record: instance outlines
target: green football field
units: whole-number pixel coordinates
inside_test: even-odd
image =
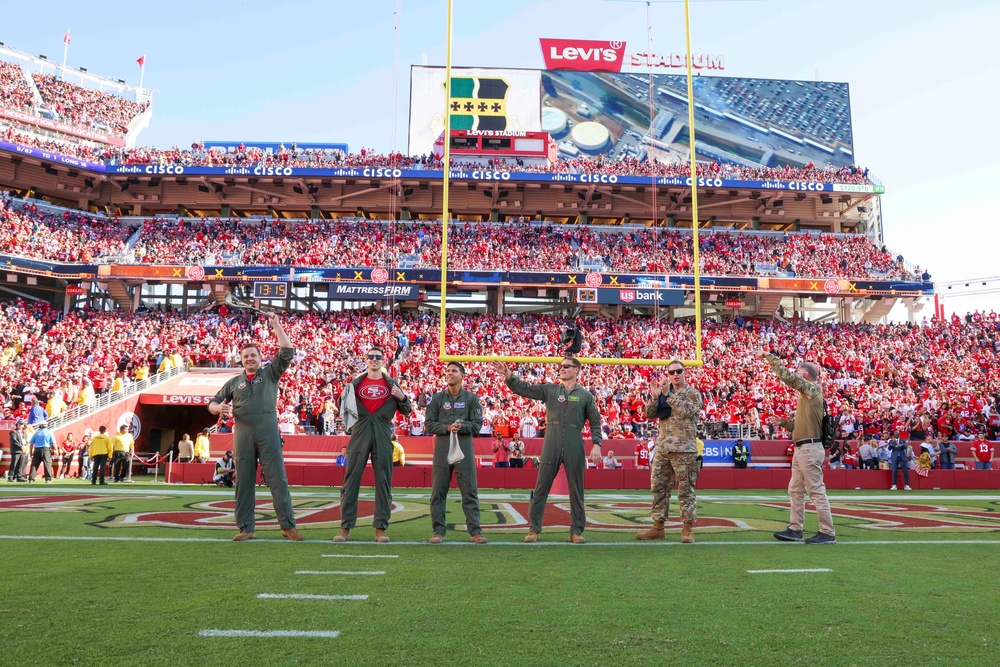
[[[996,576],[1000,562],[1000,496],[979,491],[832,493],[838,545],[824,546],[778,543],[770,535],[788,524],[787,496],[781,492],[702,492],[695,545],[679,545],[680,524],[671,525],[665,542],[636,543],[634,533],[648,525],[648,493],[588,493],[588,545],[568,545],[568,501],[551,498],[541,543],[525,545],[528,494],[483,490],[481,500],[486,546],[469,545],[456,490],[449,501],[449,520],[458,523],[443,545],[429,545],[428,493],[420,490],[397,489],[389,545],[372,542],[372,493],[363,495],[359,523],[348,544],[331,543],[339,524],[338,489],[293,489],[297,518],[306,542],[292,543],[280,538],[265,488],[258,489],[258,540],[233,544],[232,491],[208,486],[112,485],[102,490],[73,481],[48,485],[0,484],[0,552],[8,573],[0,611],[5,631],[0,638],[0,665],[601,665],[997,665],[1000,661]],[[815,515],[807,513],[807,532],[816,530]]]

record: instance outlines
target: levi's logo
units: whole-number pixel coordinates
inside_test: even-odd
[[[625,41],[571,40],[541,38],[540,41],[546,68],[552,70],[601,71],[620,72],[625,53]]]

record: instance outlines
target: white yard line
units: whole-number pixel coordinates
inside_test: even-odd
[[[305,631],[283,630],[260,631],[240,630],[225,630],[210,629],[206,630],[201,630],[198,634],[202,637],[260,637],[264,638],[287,637],[301,637],[336,638],[340,636],[340,631]]]
[[[260,599],[283,599],[306,600],[366,600],[370,597],[367,595],[330,595],[308,594],[260,594],[256,597]]]
[[[753,570],[747,570],[747,573],[756,574],[787,573],[824,573],[833,572],[833,569],[823,568],[815,568],[813,569],[775,569]]]
[[[374,558],[389,558],[394,559],[400,557],[397,555],[372,555],[350,554],[322,554],[322,557],[343,558],[365,558],[369,559]]]
[[[378,576],[387,574],[385,571],[315,571],[305,570],[295,572],[296,575],[340,575],[344,576],[359,575]]]

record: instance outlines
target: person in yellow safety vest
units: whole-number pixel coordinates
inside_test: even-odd
[[[112,444],[111,439],[106,435],[107,427],[102,425],[99,429],[99,433],[93,436],[90,442],[89,455],[93,465],[91,477],[91,481],[92,485],[97,484],[99,476],[101,485],[106,485],[105,476],[106,465],[108,458],[112,451]]]
[[[157,372],[160,373],[168,371],[173,367],[173,363],[170,356],[163,354]]]
[[[734,467],[740,469],[745,469],[748,465],[748,459],[750,452],[749,448],[743,439],[738,439],[732,450],[732,454],[734,459]]]
[[[63,392],[56,390],[46,404],[45,409],[49,419],[62,414],[68,407],[63,398]]]
[[[403,447],[399,441],[395,437],[392,441],[393,448],[392,461],[392,466],[405,466],[405,453]]]
[[[696,467],[693,473],[690,485],[695,486],[701,470],[703,466],[703,457],[704,443],[702,439],[696,437],[697,455],[695,461]]]
[[[197,437],[194,446],[194,462],[199,463],[204,463],[209,461],[210,455],[210,446],[209,431],[206,427]]]
[[[148,364],[142,363],[135,370],[135,379],[137,382],[148,378],[149,372]]]
[[[184,359],[179,351],[175,351],[170,355],[170,359],[173,367],[181,367],[184,363]]]
[[[95,391],[92,382],[88,379],[84,384],[78,394],[76,402],[81,409],[85,406],[92,405],[95,401]]]
[[[111,391],[112,393],[124,391],[124,385],[123,378],[121,373],[116,373],[112,384]]]
[[[112,440],[113,460],[113,479],[116,483],[125,481],[131,457],[134,450],[134,441],[131,435],[127,431],[127,427],[124,423]]]

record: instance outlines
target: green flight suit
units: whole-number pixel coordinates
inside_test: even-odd
[[[462,388],[458,395],[454,395],[448,389],[435,393],[426,410],[424,427],[427,432],[434,435],[432,489],[430,510],[434,534],[444,536],[446,532],[446,500],[451,480],[454,473],[461,494],[467,529],[470,535],[482,534],[481,530],[473,436],[479,433],[483,424],[483,415],[479,397],[474,393]],[[457,437],[465,458],[455,464],[449,464],[450,434],[447,428],[457,420],[463,422]]]
[[[295,349],[282,347],[269,365],[262,366],[250,381],[245,371],[227,382],[213,398],[211,402],[231,401],[234,415],[233,446],[236,468],[235,517],[240,532],[255,532],[255,492],[257,464],[258,460],[271,493],[275,512],[282,530],[296,527],[283,457],[276,408],[279,380],[292,361]]]
[[[602,446],[601,418],[593,395],[579,384],[569,393],[562,384],[529,384],[512,375],[505,383],[516,394],[530,398],[544,401],[546,406],[546,427],[536,486],[529,507],[529,519],[531,530],[541,533],[543,515],[548,495],[560,465],[564,465],[569,489],[571,513],[571,533],[582,534],[586,523],[584,500],[584,472],[587,466],[582,433],[584,421],[589,421],[593,444]]]
[[[385,375],[390,395],[374,414],[370,413],[361,400],[357,399],[358,421],[352,426],[350,439],[347,448],[347,461],[341,506],[342,528],[353,529],[357,518],[357,502],[363,472],[370,456],[375,475],[375,486],[376,494],[373,528],[386,530],[391,513],[392,500],[391,489],[393,446],[393,421],[397,410],[405,417],[412,412],[412,403],[407,395],[403,401],[399,401],[391,394],[393,386],[399,386],[397,381]],[[356,391],[366,373],[355,378],[352,382]]]

